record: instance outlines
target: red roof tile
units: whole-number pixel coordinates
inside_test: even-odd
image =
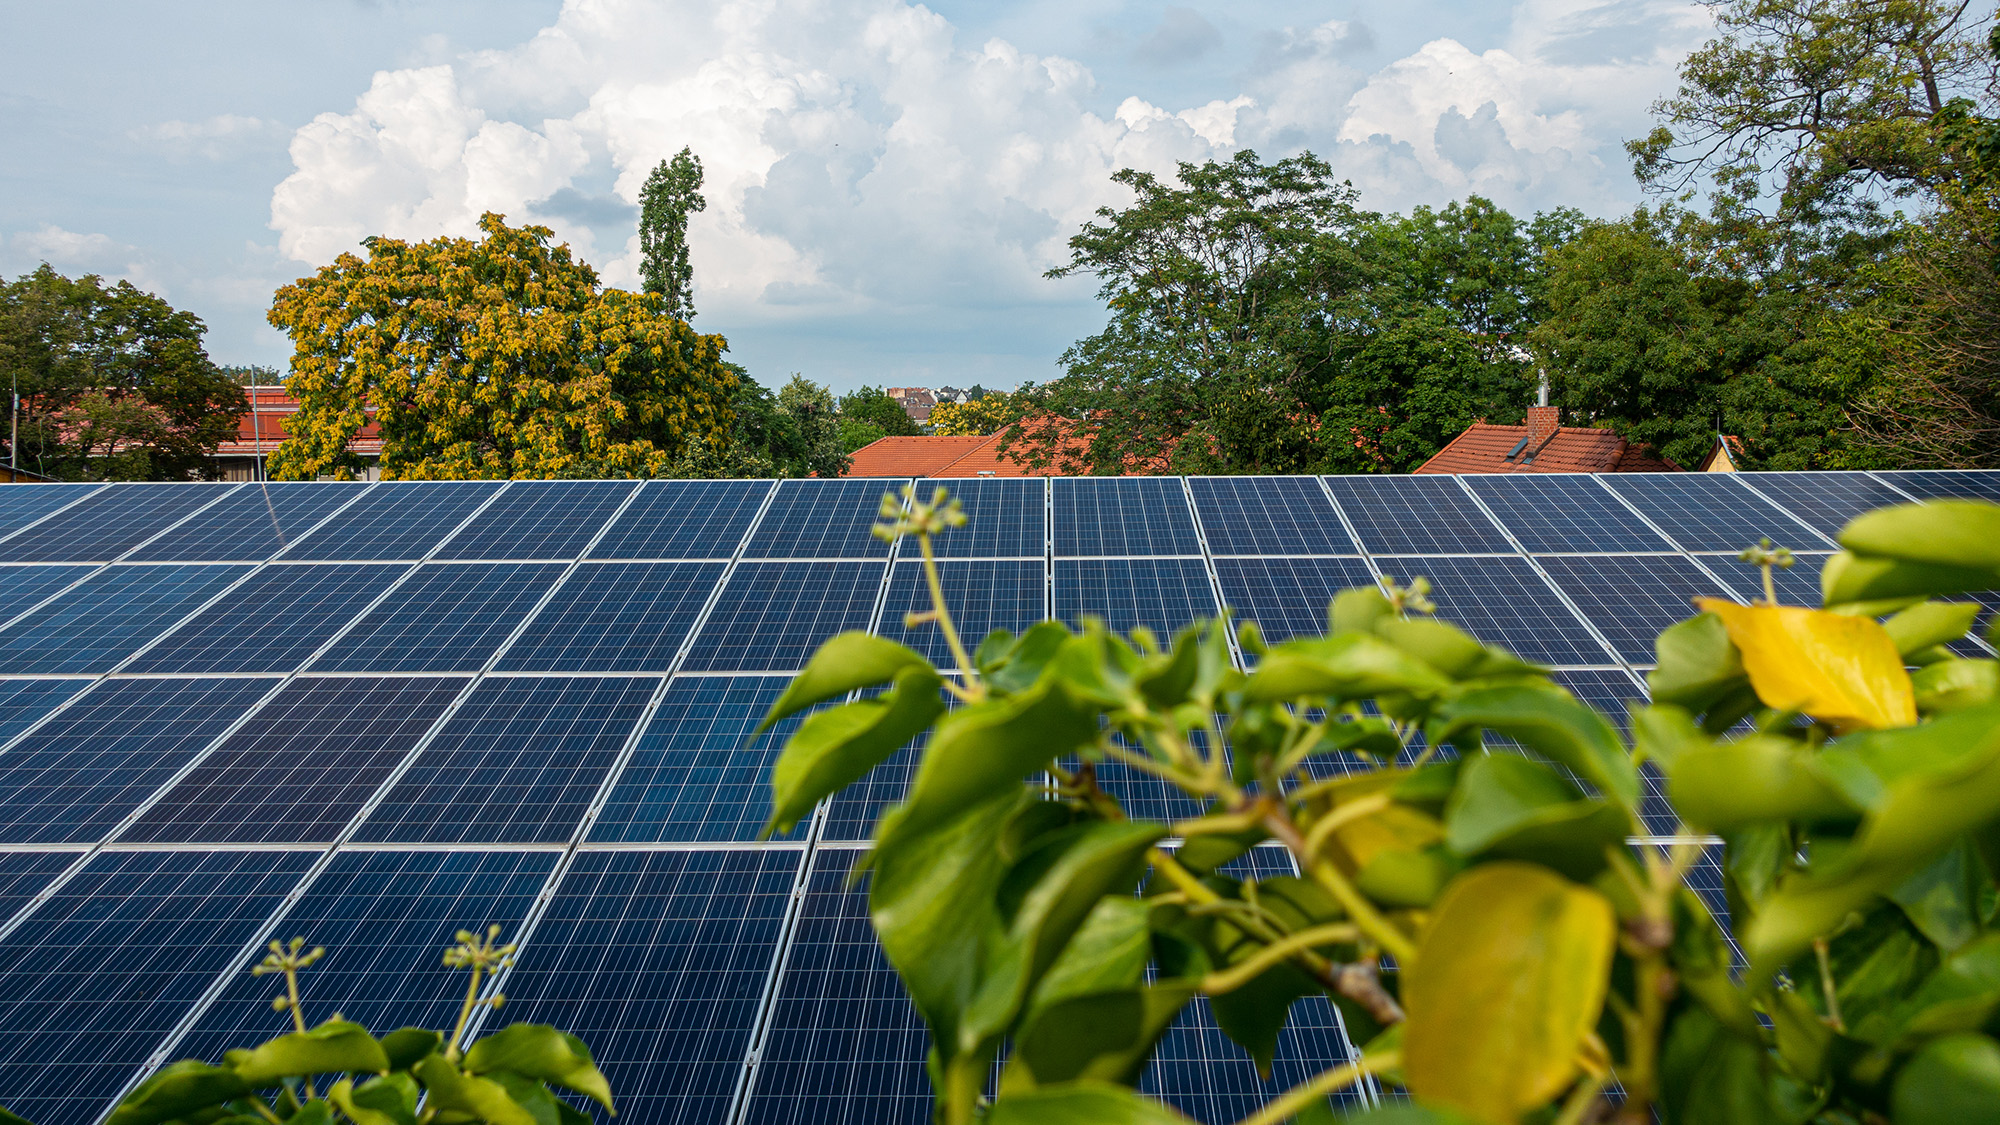
[[[1611,429],[1563,427],[1540,449],[1514,452],[1528,434],[1528,426],[1498,426],[1477,421],[1418,469],[1417,473],[1624,472],[1682,471],[1678,465],[1654,453],[1647,445],[1631,445]]]

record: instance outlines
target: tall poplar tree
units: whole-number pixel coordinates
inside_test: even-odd
[[[641,273],[644,291],[664,296],[669,314],[686,322],[695,315],[691,300],[691,269],[687,245],[687,227],[690,214],[704,210],[707,203],[700,190],[704,179],[701,161],[685,146],[674,158],[660,163],[652,172],[641,193],[640,237],[642,254]]]

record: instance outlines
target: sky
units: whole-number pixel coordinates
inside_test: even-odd
[[[637,288],[637,197],[648,171],[687,144],[704,160],[708,206],[690,224],[697,329],[727,336],[731,357],[774,388],[795,371],[844,391],[861,385],[1008,386],[1058,375],[1061,351],[1106,321],[1089,279],[1044,279],[1093,212],[1131,198],[1109,177],[1125,166],[1171,175],[1178,162],[1314,151],[1360,189],[1363,207],[1390,212],[1482,194],[1521,215],[1560,205],[1611,218],[1642,202],[1621,144],[1651,128],[1650,104],[1673,90],[1677,64],[1709,35],[1707,10],[1682,0],[1436,0],[1151,4],[1101,0],[364,0],[71,0],[0,7],[0,275],[37,267],[127,279],[204,318],[215,361],[284,367],[291,347],[264,319],[273,291],[378,234],[410,239],[473,234],[484,210],[549,226],[614,286]]]

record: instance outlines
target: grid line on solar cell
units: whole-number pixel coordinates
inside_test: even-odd
[[[934,552],[941,558],[1042,557],[1045,543],[1045,482],[1041,479],[980,478],[939,480],[925,478],[916,481],[916,496],[927,503],[939,486],[960,501],[969,519],[967,526],[950,530],[934,539]]]
[[[887,556],[889,545],[871,534],[883,492],[896,490],[903,482],[867,479],[781,480],[766,512],[751,535],[744,557],[760,559],[797,558],[822,558],[871,559]]]
[[[1737,552],[1768,536],[1774,543],[1796,549],[1828,549],[1821,537],[1746,488],[1725,478],[1730,474],[1675,473],[1610,474],[1599,479],[1630,502],[1683,549],[1694,552]]]
[[[0,1103],[45,1125],[87,1125],[96,1119],[229,962],[255,934],[317,857],[307,852],[141,852],[99,854],[0,943]]]
[[[573,559],[583,552],[639,486],[630,481],[517,481],[442,545],[433,557],[439,559]]]
[[[1513,546],[1452,476],[1334,476],[1323,478],[1367,551],[1373,554],[1426,554],[1483,552],[1513,553]]]
[[[279,554],[289,561],[330,560],[361,561],[414,561],[426,557],[506,485],[492,482],[378,481],[332,525]]]
[[[1958,498],[2000,501],[2000,470],[1908,470],[1904,471],[1877,471],[1873,475],[1895,488],[1920,500]]]
[[[667,671],[726,566],[721,562],[589,563],[579,565],[500,658],[498,669],[514,671]]]
[[[160,796],[117,837],[120,843],[320,843],[332,841],[453,703],[469,682],[466,678],[413,677],[409,678],[303,678],[294,680]]]
[[[683,664],[691,670],[781,671],[801,668],[819,643],[838,632],[868,628],[884,575],[885,562],[774,563],[742,561],[726,579],[707,620],[701,627]]]
[[[255,482],[234,492],[131,552],[126,561],[261,561],[296,542],[364,493],[368,485],[358,482]]]
[[[1217,558],[1214,563],[1226,603],[1240,619],[1256,621],[1266,641],[1273,644],[1301,636],[1314,637],[1324,635],[1328,628],[1328,608],[1333,598],[1344,589],[1375,586],[1373,573],[1362,560],[1347,558]]]
[[[0,750],[4,750],[10,742],[90,685],[90,681],[79,679],[0,679]]]
[[[123,671],[147,673],[289,672],[297,668],[409,569],[408,564],[279,564],[269,565],[251,574],[222,600],[199,613],[138,656]]]
[[[657,678],[569,679],[565,678],[487,679],[474,688],[370,812],[353,837],[360,841],[432,843],[555,843],[569,840],[659,686]]]
[[[1218,610],[1206,566],[1200,558],[1060,559],[1054,560],[1053,586],[1055,618],[1078,628],[1084,615],[1100,616],[1113,632],[1124,633],[1143,624],[1165,641],[1195,619],[1216,617]]]
[[[562,563],[427,563],[351,627],[312,667],[314,671],[405,672],[473,671],[482,667],[568,568]]]
[[[130,483],[111,486],[33,526],[29,534],[15,534],[0,542],[0,561],[29,562],[110,562],[231,492],[237,485]]]
[[[1359,552],[1332,503],[1315,477],[1190,477],[1187,482],[1211,556],[1328,555],[1355,555]]]
[[[1046,585],[1043,560],[1029,561],[970,560],[938,562],[940,582],[957,631],[969,650],[995,628],[1019,634],[1043,619]],[[910,628],[904,625],[906,613],[928,612],[933,604],[921,561],[902,560],[893,566],[878,632],[885,637],[914,648],[942,669],[953,669],[956,662],[938,624],[927,622]]]
[[[1526,560],[1518,556],[1495,558],[1434,557],[1399,559],[1394,566],[1385,566],[1386,576],[1402,584],[1419,575],[1430,580],[1438,618],[1456,624],[1482,641],[1506,649],[1530,661],[1556,665],[1608,665],[1615,660]]]
[[[1654,662],[1654,639],[1666,627],[1698,614],[1691,600],[1695,596],[1732,597],[1733,591],[1689,559],[1678,555],[1588,555],[1580,556],[1545,556],[1537,559],[1543,570],[1612,644],[1623,659],[1640,665]]]
[[[615,520],[587,557],[594,559],[726,558],[734,554],[751,522],[774,486],[767,480],[687,481],[679,480],[648,480],[630,506]]]
[[[1469,475],[1458,478],[1477,495],[1494,519],[1530,553],[1559,552],[1616,552],[1672,550],[1674,546],[1587,475],[1534,474],[1530,475]]]
[[[207,679],[199,680],[104,680],[0,757],[0,843],[93,843],[99,840],[255,705],[278,682],[274,679]]]
[[[1178,478],[1145,477],[1053,478],[1053,550],[1058,557],[1099,556],[1200,555],[1200,548],[1185,490]]]
[[[1814,471],[1810,472],[1765,472],[1732,474],[1738,481],[1773,502],[1830,539],[1835,539],[1843,526],[1856,516],[1876,508],[1910,503],[1909,497],[1865,472]]]
[[[508,998],[507,1019],[560,1026],[587,1042],[618,1099],[621,1121],[722,1122],[734,1097],[803,853],[797,850],[578,852],[502,985]]]
[[[32,564],[0,566],[0,628],[59,593],[97,569],[90,565],[61,565]]]
[[[44,674],[106,672],[181,621],[251,568],[241,564],[165,564],[106,567],[0,631],[0,664],[11,671]]]
[[[1798,606],[1817,607],[1821,600],[1820,571],[1829,555],[1797,553],[1792,567],[1772,570],[1773,582],[1780,604]],[[1710,567],[1736,594],[1739,601],[1761,600],[1763,596],[1762,569],[1735,559],[1718,558],[1710,562]]]
[[[0,492],[0,540],[4,540],[22,529],[47,518],[106,486],[98,484],[65,484],[17,483]]]
[[[10,924],[23,909],[28,907],[80,859],[83,853],[76,851],[41,851],[0,851],[0,933],[11,932]]]

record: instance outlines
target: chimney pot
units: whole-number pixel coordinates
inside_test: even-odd
[[[1559,426],[1559,415],[1557,407],[1537,405],[1529,407],[1527,412],[1528,432],[1528,452],[1531,456],[1540,451],[1550,438],[1555,435]]]

